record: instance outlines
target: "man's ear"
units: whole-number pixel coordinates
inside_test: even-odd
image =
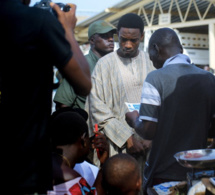
[[[154,43],[153,46],[155,51],[157,55],[158,56],[159,56],[160,50],[157,44]]]
[[[93,34],[89,39],[90,45],[94,45],[95,38]]]
[[[142,181],[141,176],[138,181],[137,179],[136,188],[137,189],[140,191],[142,186]]]
[[[82,137],[81,135],[81,139],[80,142],[81,140],[81,145],[85,148],[87,145],[85,137],[86,133],[84,133]]]
[[[144,38],[144,31],[141,35],[141,42]]]

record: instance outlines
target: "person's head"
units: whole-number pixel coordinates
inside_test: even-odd
[[[77,157],[76,155],[77,162],[81,162],[85,159],[89,152],[90,146],[90,144],[88,132],[88,126],[86,122],[88,118],[88,114],[85,110],[76,108],[77,109],[73,109],[70,107],[63,107],[65,108],[61,108],[53,113],[51,117],[50,129],[52,146],[54,153],[55,151],[59,151],[66,152],[68,156],[70,152],[72,152],[76,151]]]
[[[153,63],[154,67],[158,69],[162,67],[165,61],[169,58],[177,54],[182,53],[183,53],[183,49],[179,39],[175,31],[169,28],[162,28],[157,30],[152,34],[152,35],[149,41],[149,50],[148,48],[149,56],[150,58]]]
[[[101,57],[113,51],[114,49],[114,42],[113,37],[116,32],[116,28],[111,24],[110,23],[103,20],[99,20],[97,21],[96,21],[91,24],[90,25],[88,29],[88,36],[91,48],[94,52],[95,52]]]
[[[128,14],[123,15],[119,20],[117,28],[118,33],[117,31],[119,41],[119,45],[118,54],[122,57],[128,58],[137,56],[139,52],[138,48],[140,43],[143,39],[144,35],[143,30],[144,32],[144,24],[142,18],[136,14],[132,13],[128,13]]]
[[[129,155],[129,154],[122,153],[113,156],[108,159],[107,160],[104,164],[102,168],[102,185],[106,193],[106,194],[115,195],[136,195],[138,194],[140,190],[142,185],[142,181],[140,169],[139,165],[135,158]]]

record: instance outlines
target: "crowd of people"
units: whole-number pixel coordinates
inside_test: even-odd
[[[61,10],[57,4],[51,2],[49,7],[57,13],[57,17],[46,10],[35,7],[29,7],[30,0],[0,0],[0,19],[2,27],[1,35],[3,51],[1,53],[3,61],[0,66],[0,113],[2,136],[7,144],[3,150],[3,185],[10,194],[39,194],[58,195],[62,194],[83,195],[87,194],[110,195],[139,195],[148,194],[147,190],[157,184],[170,181],[181,181],[186,180],[187,168],[181,166],[174,157],[175,153],[187,150],[208,148],[207,139],[215,137],[215,89],[215,76],[209,72],[199,68],[192,64],[188,56],[183,54],[183,49],[178,37],[174,30],[169,28],[160,28],[153,33],[149,41],[148,52],[144,52],[139,49],[139,45],[144,37],[144,24],[141,17],[133,13],[127,13],[120,18],[116,27],[103,20],[99,20],[89,25],[88,34],[90,46],[89,53],[84,56],[74,35],[74,31],[76,24],[76,5],[68,4],[71,9],[66,12]],[[56,111],[52,113],[53,67],[58,68],[58,73],[62,79],[54,98],[56,105]],[[139,111],[129,112],[126,102],[140,104]],[[114,51],[114,33],[118,36],[119,48]],[[209,146],[214,149],[215,142]],[[98,129],[94,128],[97,123]]]

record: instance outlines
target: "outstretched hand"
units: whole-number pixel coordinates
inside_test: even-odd
[[[101,164],[103,164],[109,157],[109,145],[107,140],[104,134],[99,131],[94,131],[95,135],[96,135],[94,139],[92,141],[92,148],[97,149],[98,149],[99,154],[98,158],[99,158]]]
[[[145,150],[144,144],[140,141],[142,140],[137,139],[133,134],[132,136],[128,138],[127,142],[127,146],[126,147],[127,153],[132,154],[144,154]]]

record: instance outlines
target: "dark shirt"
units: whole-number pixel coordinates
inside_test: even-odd
[[[86,97],[77,95],[74,91],[73,87],[72,87],[66,79],[63,79],[61,84],[60,85],[57,89],[56,93],[54,97],[54,102],[58,102],[67,106],[71,106],[75,108],[80,108],[84,109],[85,107]],[[88,54],[86,55],[85,56],[87,61],[88,61],[90,68],[90,72],[92,73],[95,66],[99,58],[98,56],[94,54],[92,50],[90,49]]]
[[[51,161],[49,137],[47,125],[51,110],[53,75],[53,67],[54,65],[60,69],[67,64],[72,55],[70,44],[65,38],[65,32],[58,20],[48,11],[39,8],[31,7],[22,4],[20,0],[1,0],[0,5],[0,19],[1,29],[0,33],[2,50],[1,51],[0,78],[0,83],[1,101],[0,106],[1,138],[7,142],[7,146],[3,149],[5,153],[4,168],[7,173],[7,179],[3,178],[8,182],[13,180],[13,188],[17,194],[22,193],[32,193],[34,192],[45,193],[47,189],[51,187]]]
[[[210,127],[211,120],[215,112],[215,76],[191,64],[170,64],[165,67],[149,73],[145,81],[149,86],[153,86],[151,91],[160,96],[160,105],[156,103],[159,98],[153,98],[149,94],[148,97],[141,105],[140,112],[141,117],[157,118],[157,128],[155,136],[153,140],[149,158],[144,170],[144,185],[149,185],[153,178],[159,178],[171,180],[186,180],[186,173],[191,170],[181,166],[174,157],[174,154],[181,151],[196,149],[203,149],[207,147],[207,143],[208,131]],[[149,103],[144,103],[150,98],[154,100],[155,104]]]

